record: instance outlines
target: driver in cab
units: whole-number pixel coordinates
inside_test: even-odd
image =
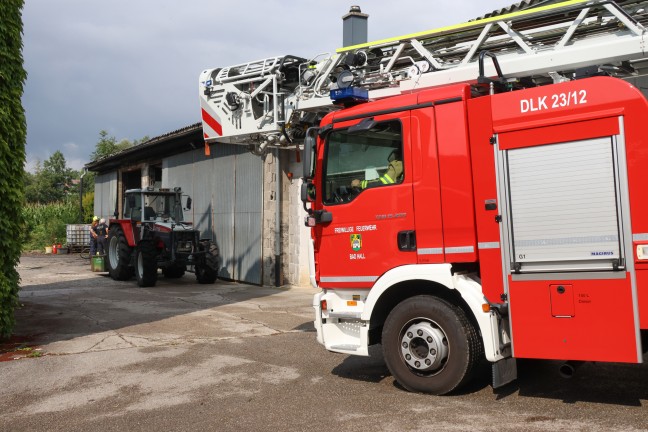
[[[356,188],[365,189],[379,186],[395,184],[399,182],[403,173],[403,163],[401,159],[400,154],[396,152],[391,152],[389,159],[389,164],[385,173],[377,179],[369,180],[362,180],[356,179],[352,180],[351,187]]]

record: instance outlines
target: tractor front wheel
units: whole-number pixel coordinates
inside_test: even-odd
[[[136,249],[135,270],[138,286],[143,287],[150,287],[155,286],[157,279],[157,252],[152,242],[150,241],[142,240]]]

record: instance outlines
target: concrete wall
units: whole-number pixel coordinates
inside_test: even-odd
[[[308,256],[308,241],[310,237],[310,230],[304,226],[304,219],[305,213],[300,197],[302,163],[297,161],[296,152],[292,150],[282,150],[278,153],[274,150],[266,155],[264,162],[264,241],[263,245],[264,265],[264,283],[271,285],[309,285]],[[277,198],[280,199],[279,213],[280,220],[277,224]],[[280,252],[280,265],[277,266],[276,252]],[[277,238],[279,238],[280,250],[275,249],[277,245]],[[278,181],[281,187],[278,193],[277,188]],[[279,169],[277,173],[277,163],[279,163]],[[276,236],[279,229],[279,237]]]
[[[283,178],[284,184],[283,203],[284,215],[283,219],[286,229],[284,233],[284,249],[285,253],[284,270],[288,284],[305,286],[310,284],[308,262],[308,243],[310,239],[310,228],[305,226],[304,221],[306,214],[303,208],[303,204],[300,198],[301,188],[302,163],[297,160],[295,151],[283,151]]]
[[[276,151],[271,151],[265,155],[263,169],[263,230],[263,272],[265,285],[283,285],[283,278],[281,272],[277,273],[276,265],[277,261],[275,256],[276,250],[276,230],[281,228],[281,224],[277,225],[276,215],[277,205],[277,162]]]

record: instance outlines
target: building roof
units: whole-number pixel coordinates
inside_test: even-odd
[[[503,15],[535,7],[542,6],[550,4],[558,3],[566,0],[525,0],[514,3],[509,6],[495,10],[484,15],[476,18],[473,21],[484,19],[496,16]]]
[[[194,149],[204,146],[204,141],[202,127],[202,123],[196,123],[162,135],[152,138],[138,145],[131,147],[120,152],[89,163],[85,165],[88,170],[98,172],[103,172],[112,170],[124,165],[141,162],[145,160],[158,159]]]
[[[498,9],[470,21],[474,21],[491,17],[502,15],[536,7],[559,3],[566,1],[567,0],[522,0],[504,8]],[[638,0],[614,0],[620,6],[643,3]]]

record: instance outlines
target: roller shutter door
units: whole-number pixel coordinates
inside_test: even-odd
[[[616,268],[622,263],[622,252],[617,177],[615,171],[615,147],[612,137],[599,138],[508,150],[507,158],[509,189],[509,212],[512,247],[512,268],[516,271],[553,271],[600,270]]]

